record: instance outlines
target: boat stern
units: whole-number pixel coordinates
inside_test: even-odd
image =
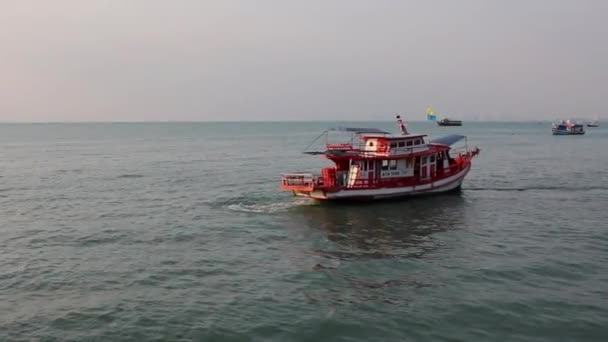
[[[309,173],[290,173],[288,174],[283,174],[281,178],[281,189],[285,191],[302,192],[310,192],[314,190],[317,182],[315,176]]]
[[[281,183],[280,188],[284,191],[291,191],[294,196],[311,198],[319,200],[324,200],[328,199],[326,190],[323,186],[323,178],[307,173],[291,173],[289,174],[283,174],[281,178]]]

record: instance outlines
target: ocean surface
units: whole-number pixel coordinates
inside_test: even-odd
[[[331,123],[214,123],[0,124],[0,341],[532,341],[608,341],[608,127],[588,128],[585,136],[551,136],[550,123],[466,123],[461,127],[441,127],[425,122],[411,122],[410,130],[435,136],[452,133],[468,135],[468,145],[482,148],[459,193],[390,202],[347,204],[320,204],[279,191],[279,174],[294,171],[316,171],[329,163],[321,157],[302,155],[301,151]],[[396,131],[394,122],[359,123],[355,126],[371,126]]]

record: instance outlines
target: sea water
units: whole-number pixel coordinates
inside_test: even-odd
[[[606,341],[608,333],[608,129],[590,127],[584,136],[552,136],[550,123],[466,123],[461,127],[438,127],[430,122],[409,123],[412,132],[467,135],[469,147],[479,146],[481,150],[460,192],[399,201],[333,205],[295,198],[279,189],[280,173],[296,171],[316,172],[331,163],[318,156],[301,155],[302,149],[328,126],[345,123],[188,123],[0,124],[0,341],[542,341]],[[350,123],[396,131],[393,122],[360,123]]]

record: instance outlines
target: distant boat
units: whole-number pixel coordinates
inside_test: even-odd
[[[436,116],[432,108],[429,106],[426,111],[426,115],[427,121],[436,121]]]
[[[596,116],[594,120],[587,123],[587,127],[599,127],[599,122],[597,116]]]
[[[451,120],[447,118],[445,118],[437,122],[437,124],[440,126],[462,126],[462,121],[460,120]]]
[[[571,120],[559,120],[554,122],[552,126],[552,131],[553,135],[581,135],[585,134],[584,125],[580,123],[576,122],[571,122]]]

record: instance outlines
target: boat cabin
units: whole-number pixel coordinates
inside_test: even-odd
[[[414,152],[414,150],[419,151],[427,149],[424,139],[425,135],[411,135],[413,136],[401,137],[390,137],[362,136],[363,146],[364,146],[363,150],[368,153],[374,153],[378,155],[394,155]]]
[[[386,134],[370,134],[366,132],[357,132],[353,144],[328,144],[325,155],[336,164],[336,168],[326,168],[322,170],[322,181],[324,185],[352,188],[389,185],[393,183],[412,183],[429,180],[438,175],[449,171],[450,163],[449,146],[425,142],[426,134],[411,134],[400,136],[394,136]]]

